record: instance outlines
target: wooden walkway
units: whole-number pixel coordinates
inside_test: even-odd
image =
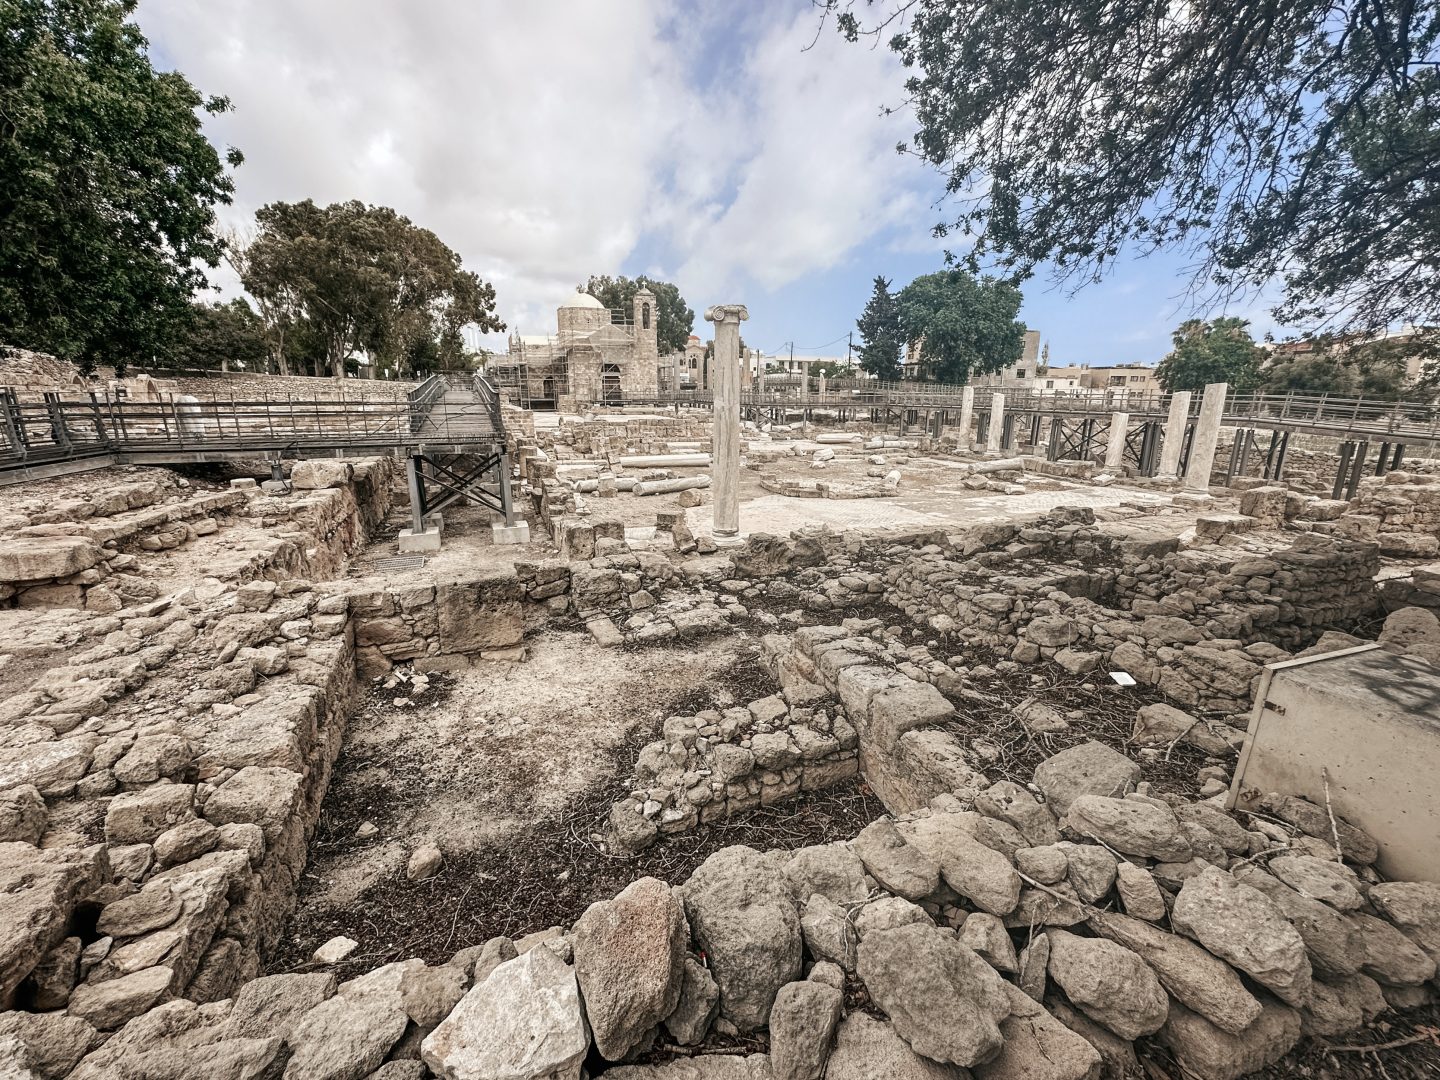
[[[387,453],[408,454],[488,454],[504,446],[503,422],[494,388],[477,376],[473,388],[455,389],[438,376],[425,380],[403,401],[347,395],[342,399],[190,400],[174,396],[158,401],[108,399],[94,393],[82,398],[47,392],[40,400],[23,400],[13,391],[0,388],[0,485],[121,464],[171,464],[265,458],[295,458]]]

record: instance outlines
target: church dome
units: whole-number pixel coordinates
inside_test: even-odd
[[[602,303],[591,294],[578,292],[570,295],[568,299],[560,305],[560,309],[603,309]]]

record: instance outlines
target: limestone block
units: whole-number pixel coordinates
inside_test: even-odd
[[[69,577],[95,566],[105,556],[102,548],[92,540],[79,536],[47,536],[43,537],[13,537],[0,544],[0,582],[17,582],[40,581]]]
[[[349,462],[326,459],[317,459],[297,462],[291,471],[291,482],[294,489],[311,490],[345,486],[353,481],[354,475],[353,465]]]
[[[574,971],[547,948],[536,948],[498,966],[484,982],[472,988],[444,1021],[422,1042],[422,1059],[437,1075],[455,1080],[478,1080],[495,1076],[575,1077],[591,1043]]]

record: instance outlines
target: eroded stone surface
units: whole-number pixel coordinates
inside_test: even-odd
[[[486,1080],[493,1077],[552,1077],[556,1080],[577,1080],[590,1042],[574,971],[547,948],[535,948],[497,967],[483,983],[471,989],[450,1014],[424,1041],[421,1057],[436,1074],[449,1080]]]

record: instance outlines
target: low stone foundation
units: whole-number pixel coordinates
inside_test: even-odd
[[[646,848],[661,835],[686,831],[700,824],[725,819],[794,797],[802,791],[823,790],[857,775],[857,733],[835,709],[789,704],[779,697],[765,697],[745,707],[666,719],[663,739],[646,745],[638,755],[633,778],[635,791],[612,806],[610,824],[621,847],[632,852]]]

